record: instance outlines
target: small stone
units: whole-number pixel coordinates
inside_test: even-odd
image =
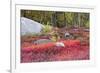
[[[34,44],[42,44],[52,42],[54,41],[47,39],[40,39],[36,41],[34,41]]]

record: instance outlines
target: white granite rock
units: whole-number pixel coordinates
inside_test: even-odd
[[[35,34],[40,33],[42,29],[44,26],[41,24],[33,20],[23,17],[21,17],[21,35],[31,34]]]

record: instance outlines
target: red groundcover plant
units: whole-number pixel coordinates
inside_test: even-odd
[[[56,46],[56,42],[53,43],[52,41],[51,43],[41,44],[36,45],[32,44],[32,45],[26,47],[22,47],[22,49],[27,51],[37,49],[43,49],[41,50],[45,49]],[[68,47],[73,46],[80,45],[80,41],[78,40],[67,40],[63,41],[58,41],[64,43],[65,46],[70,46]]]
[[[65,60],[63,61],[68,60],[78,60],[89,59],[89,47],[88,45],[83,43],[82,45],[80,41],[81,40],[66,40],[62,41],[58,41],[64,43],[65,47],[58,47],[56,46],[56,42],[51,43],[41,44],[36,45],[32,44],[26,47],[22,47],[21,60],[22,63],[25,62],[23,63],[28,62],[37,62],[52,61],[61,61]]]

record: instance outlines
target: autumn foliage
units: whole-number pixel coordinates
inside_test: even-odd
[[[42,44],[36,45],[32,44],[27,46],[28,47],[22,47],[22,51],[20,52],[22,52],[22,56],[21,57],[22,61],[20,62],[36,62],[51,61],[58,61],[63,60],[61,61],[66,60],[76,60],[89,59],[89,46],[88,45],[83,43],[82,45],[80,42],[80,40],[67,40],[63,41],[59,41],[62,42],[65,44],[65,47],[58,47],[54,44],[56,43],[52,43]]]

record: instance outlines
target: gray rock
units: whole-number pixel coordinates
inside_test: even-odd
[[[89,32],[89,29],[84,29],[85,32]]]
[[[23,17],[21,17],[21,35],[34,34],[40,33],[42,29],[44,26],[41,24],[33,20]]]
[[[66,32],[65,35],[65,37],[70,37],[70,33]]]
[[[34,44],[42,44],[52,42],[54,41],[47,39],[40,39],[36,41],[34,41]]]

